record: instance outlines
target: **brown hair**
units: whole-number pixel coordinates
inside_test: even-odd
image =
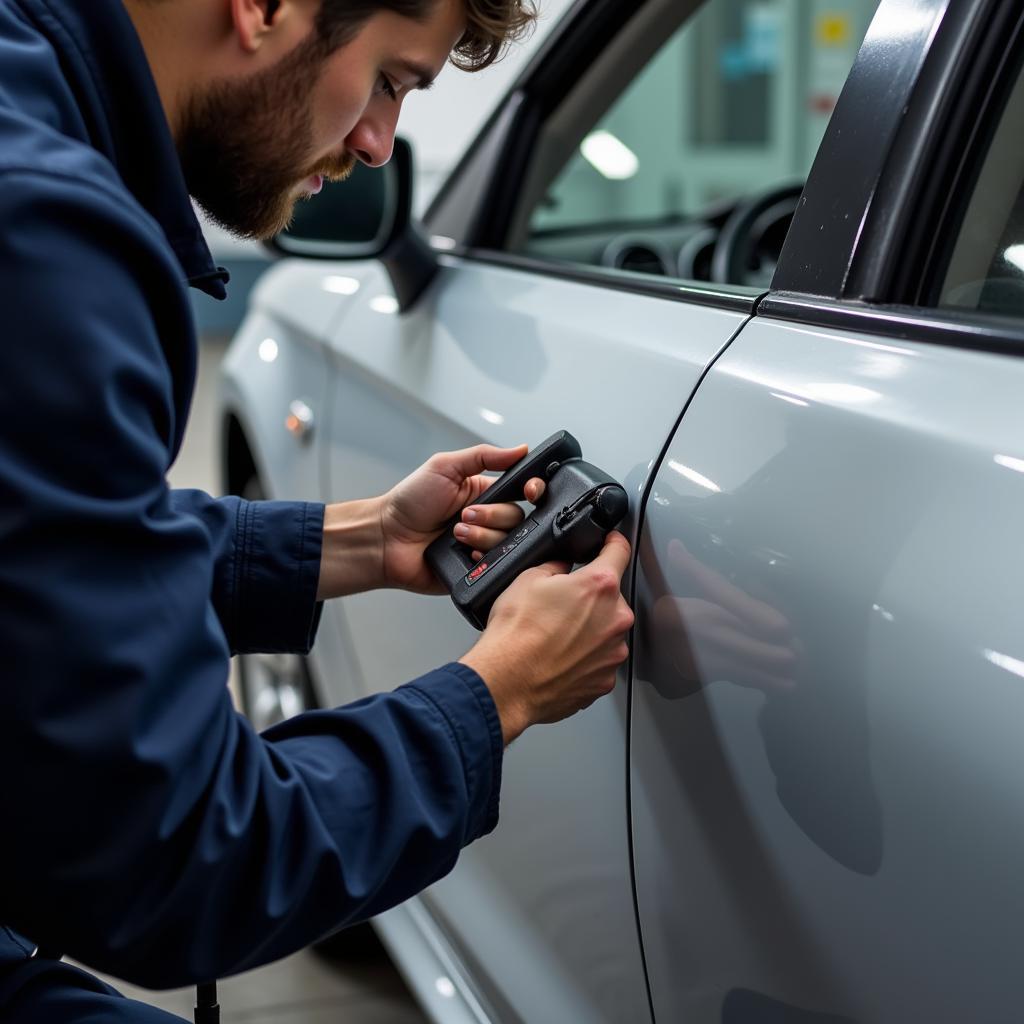
[[[463,70],[476,72],[501,59],[509,43],[522,37],[536,19],[537,13],[533,0],[464,0],[468,28],[454,49],[451,59],[452,64]],[[418,20],[428,16],[438,0],[323,0],[316,22],[319,37],[326,49],[333,50],[348,42],[371,16],[385,10]]]

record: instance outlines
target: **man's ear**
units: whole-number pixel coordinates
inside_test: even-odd
[[[288,0],[229,0],[232,20],[241,45],[248,52],[253,52],[259,49],[267,35],[275,29],[287,14],[289,7],[294,5]]]

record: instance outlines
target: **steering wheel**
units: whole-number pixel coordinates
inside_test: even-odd
[[[724,284],[763,284],[766,272],[762,267],[760,257],[764,253],[766,237],[773,228],[787,227],[795,212],[804,185],[800,183],[777,187],[740,202],[729,216],[719,234],[711,258],[711,281]]]

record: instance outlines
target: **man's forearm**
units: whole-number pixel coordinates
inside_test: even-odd
[[[327,505],[325,510],[323,543],[317,599],[324,600],[375,589],[384,585],[383,546],[380,512],[380,499],[368,499]]]

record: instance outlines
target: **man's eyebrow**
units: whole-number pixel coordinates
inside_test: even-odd
[[[422,90],[428,90],[434,85],[435,73],[427,66],[414,61],[403,59],[398,59],[395,63],[405,71],[416,79],[415,89]]]

